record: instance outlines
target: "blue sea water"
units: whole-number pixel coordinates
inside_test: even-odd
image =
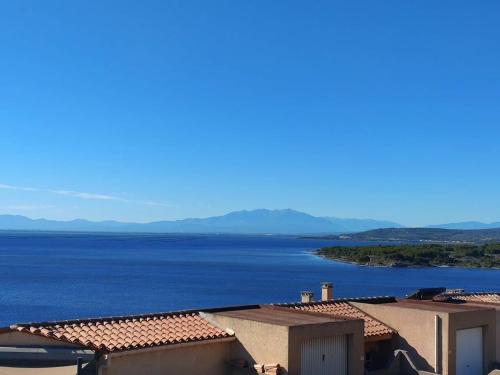
[[[336,297],[350,297],[380,295],[402,296],[419,287],[443,286],[473,290],[492,290],[500,288],[500,271],[484,269],[442,268],[409,268],[365,267],[326,260],[313,255],[310,251],[325,245],[335,245],[335,241],[301,239],[292,237],[270,236],[203,235],[154,235],[32,233],[18,233],[0,232],[0,326],[21,322],[132,314],[229,305],[298,301],[300,290],[313,290],[319,295],[320,281],[333,281]],[[353,245],[362,243],[349,242]]]

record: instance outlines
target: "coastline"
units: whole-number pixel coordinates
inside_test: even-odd
[[[329,261],[353,265],[361,267],[376,268],[391,268],[414,269],[428,269],[432,268],[455,269],[461,269],[494,270],[500,270],[500,267],[491,267],[481,266],[454,264],[422,264],[400,263],[389,264],[379,263],[365,263],[334,256],[322,254],[320,253],[321,249],[310,250],[310,254],[316,257]]]

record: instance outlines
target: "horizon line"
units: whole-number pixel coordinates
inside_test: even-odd
[[[233,213],[245,212],[266,211],[272,212],[281,211],[291,211],[310,216],[314,218],[323,219],[327,220],[328,218],[342,220],[350,220],[387,222],[398,225],[393,227],[382,227],[385,228],[395,228],[400,227],[409,229],[420,228],[426,228],[443,226],[448,225],[473,224],[490,225],[498,224],[500,228],[500,221],[486,221],[472,220],[452,221],[444,223],[435,224],[411,225],[402,224],[396,221],[388,219],[376,219],[368,217],[363,218],[357,217],[318,216],[301,211],[289,208],[279,209],[273,209],[259,208],[257,209],[247,209],[235,210],[220,214],[202,217],[195,217],[191,216],[182,218],[153,220],[149,221],[123,221],[119,219],[91,219],[79,217],[68,219],[62,219],[43,217],[32,217],[28,215],[9,213],[0,213],[0,216],[13,216],[25,218],[34,221],[41,221],[39,220],[67,223],[78,221],[83,221],[95,224],[103,224],[108,222],[113,223],[129,225],[145,225],[166,222],[172,222],[190,220],[202,220],[226,216]]]

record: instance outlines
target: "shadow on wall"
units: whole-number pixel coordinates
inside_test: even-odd
[[[394,352],[394,356],[386,368],[372,371],[366,371],[365,374],[368,375],[425,375],[430,374],[435,375],[434,372],[429,372],[425,370],[419,370],[410,356],[408,352],[404,350],[399,349]]]
[[[396,341],[398,346],[397,349],[400,349],[406,352],[410,361],[411,361],[418,370],[425,371],[433,372],[434,368],[428,363],[426,359],[421,356],[406,340],[400,336],[398,336]]]
[[[389,362],[391,362],[396,345],[395,344],[394,337],[390,340],[371,342],[365,342],[365,369],[368,371],[372,371],[387,368]]]
[[[231,360],[227,362],[228,368],[227,375],[246,375],[250,374],[254,375],[258,374],[277,375],[288,375],[288,370],[280,366],[278,371],[274,366],[265,366],[268,367],[265,372],[259,372],[255,370],[254,366],[258,363],[252,356],[245,348],[238,339],[232,342],[230,351],[231,355]],[[265,364],[260,365],[273,365],[271,364],[263,363]]]

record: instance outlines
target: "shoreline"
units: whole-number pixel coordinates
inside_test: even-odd
[[[500,270],[500,267],[492,267],[470,266],[448,264],[438,265],[420,265],[416,264],[400,265],[391,265],[379,263],[380,264],[372,264],[360,263],[353,260],[348,260],[340,258],[337,258],[321,254],[319,254],[319,249],[314,250],[310,250],[310,254],[316,257],[329,261],[347,264],[353,265],[361,267],[376,268],[389,268],[412,269],[437,268],[441,268],[450,269],[448,268],[458,269],[493,270]]]

